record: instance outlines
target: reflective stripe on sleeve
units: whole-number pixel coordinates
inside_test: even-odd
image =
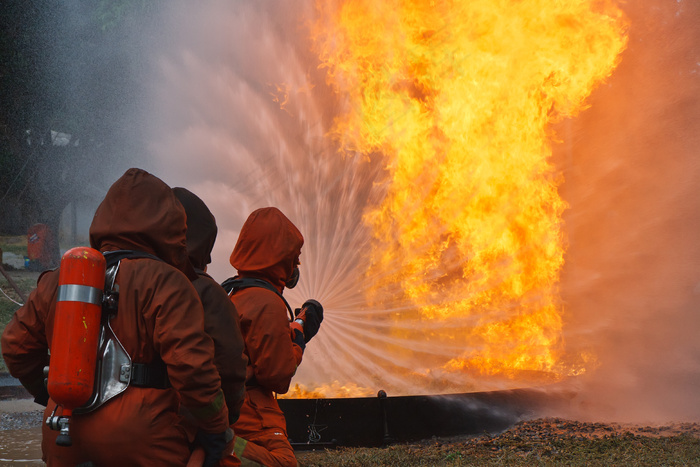
[[[192,408],[188,407],[193,416],[199,420],[206,420],[211,418],[218,414],[222,409],[224,405],[224,398],[223,393],[220,389],[216,397],[211,403],[207,405],[202,407]]]

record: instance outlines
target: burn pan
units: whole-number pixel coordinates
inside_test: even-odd
[[[547,399],[546,393],[540,389],[514,389],[512,390],[435,395],[404,396],[390,397],[383,391],[379,391],[377,397],[313,399],[278,399],[279,405],[286,416],[288,435],[295,450],[305,450],[336,446],[374,447],[400,442],[414,441],[438,436],[442,437],[501,432],[524,418],[529,418]]]

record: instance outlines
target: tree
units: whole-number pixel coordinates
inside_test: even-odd
[[[0,38],[0,165],[0,233],[25,234],[29,226],[37,222],[46,223],[56,233],[62,211],[71,202],[104,190],[118,176],[128,154],[135,154],[141,140],[139,129],[130,117],[133,99],[124,98],[138,96],[141,90],[138,74],[139,53],[130,36],[157,3],[133,0],[74,0],[59,2],[42,2],[35,0],[4,0],[0,15],[0,29],[5,32]],[[65,145],[56,145],[58,134],[63,134]],[[85,190],[91,183],[93,190]]]

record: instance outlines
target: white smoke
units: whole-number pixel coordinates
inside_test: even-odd
[[[589,99],[591,107],[571,124],[570,141],[558,149],[566,181],[561,192],[571,206],[565,217],[570,244],[562,279],[562,293],[566,306],[566,340],[570,351],[593,351],[601,366],[574,383],[580,394],[569,406],[577,416],[596,419],[654,422],[700,418],[700,399],[696,396],[700,381],[700,270],[700,195],[699,127],[700,115],[700,8],[696,2],[645,2],[625,7],[631,19],[630,44],[612,78]]]

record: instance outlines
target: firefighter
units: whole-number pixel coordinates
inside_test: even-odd
[[[276,400],[275,393],[283,394],[288,391],[292,378],[301,362],[306,343],[317,333],[323,316],[323,308],[317,301],[309,300],[297,316],[288,317],[291,311],[282,295],[283,289],[294,287],[299,277],[299,259],[303,242],[302,234],[282,212],[272,207],[255,210],[244,223],[229,261],[238,272],[238,276],[223,283],[239,313],[248,361],[245,400],[238,420],[233,426],[235,437],[234,451],[244,465],[285,466],[296,466],[297,462],[287,434],[285,417]],[[221,465],[233,465],[234,459],[230,456],[222,461]]]
[[[56,446],[57,432],[42,424],[42,456],[48,466],[73,466],[83,463],[104,466],[185,466],[190,456],[190,440],[184,427],[183,412],[197,424],[196,439],[206,452],[205,465],[214,465],[222,455],[228,455],[233,446],[229,440],[228,413],[220,383],[220,378],[213,361],[214,344],[203,328],[203,308],[191,281],[196,275],[187,257],[185,232],[186,224],[185,212],[168,186],[156,177],[140,169],[130,169],[111,186],[96,212],[90,228],[91,247],[104,253],[115,250],[136,250],[152,257],[126,257],[120,261],[114,280],[119,292],[117,309],[110,322],[115,338],[126,353],[132,370],[140,369],[138,378],[133,374],[122,392],[87,413],[73,413],[70,423],[72,446]],[[2,335],[2,354],[9,371],[34,395],[37,401],[46,405],[45,420],[53,414],[56,404],[49,398],[44,385],[43,368],[49,364],[49,350],[52,345],[59,270],[43,272],[26,303],[15,314]]]
[[[190,261],[199,277],[192,282],[202,301],[204,312],[204,329],[212,337],[215,347],[214,361],[221,377],[221,384],[229,414],[229,421],[231,425],[237,421],[244,396],[247,359],[244,353],[244,344],[239,325],[238,313],[222,287],[210,276],[206,273],[207,266],[211,261],[211,254],[218,232],[215,218],[204,202],[195,194],[184,188],[176,187],[173,192],[184,208],[187,216],[187,249]]]

